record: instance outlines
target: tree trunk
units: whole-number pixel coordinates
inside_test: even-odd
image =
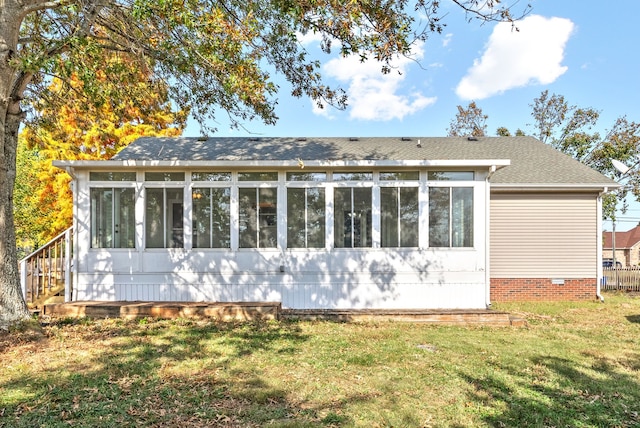
[[[13,217],[13,190],[16,172],[16,156],[17,138],[20,122],[18,118],[9,116],[5,120],[5,125],[0,137],[3,141],[3,152],[0,156],[0,324],[9,324],[31,318],[24,300],[21,289],[16,247],[15,233]]]
[[[10,61],[17,49],[18,32],[21,20],[21,12],[16,3],[8,0],[0,3],[0,325],[11,324],[29,319],[30,315],[21,290],[17,256],[13,212],[13,195],[16,173],[16,155],[18,134],[23,115],[20,106],[20,100],[27,78],[10,65]]]

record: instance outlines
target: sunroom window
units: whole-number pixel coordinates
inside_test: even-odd
[[[473,187],[437,187],[429,187],[429,247],[473,247]],[[428,181],[473,181],[475,177],[474,171],[428,171]]]
[[[90,171],[90,181],[129,181],[136,182],[136,172],[127,171],[121,172],[123,171]]]
[[[91,215],[91,248],[135,248],[135,190],[131,188],[91,188],[90,195]]]
[[[193,188],[192,192],[193,210],[193,248],[230,248],[230,188]]]
[[[278,181],[278,172],[272,171],[267,172],[238,172],[238,180],[241,181]]]
[[[185,181],[185,172],[145,172],[145,181]]]
[[[381,247],[418,247],[419,243],[419,221],[418,198],[419,189],[416,187],[384,187],[380,188],[381,198]]]
[[[323,248],[325,245],[325,188],[287,188],[287,248]]]
[[[372,188],[351,187],[334,189],[334,246],[338,248],[372,247]]]
[[[317,183],[326,182],[327,176],[326,172],[286,172],[287,190],[287,248],[325,248],[325,188]]]
[[[277,247],[277,188],[252,188],[239,188],[239,235],[241,248],[273,248]]]
[[[184,192],[182,188],[146,188],[145,209],[145,242],[147,248],[183,248],[184,244],[183,213],[184,213],[183,194]]]
[[[191,176],[193,182],[227,182],[231,181],[232,176],[230,172],[192,172]]]
[[[429,247],[473,247],[473,187],[429,187]]]
[[[380,209],[381,223],[381,247],[419,247],[419,192],[418,183],[420,175],[418,171],[383,171],[379,173],[380,186],[380,197],[381,205]]]
[[[428,171],[428,181],[473,181],[475,175],[473,171]]]

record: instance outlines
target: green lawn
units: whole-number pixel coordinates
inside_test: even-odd
[[[528,320],[528,328],[453,327],[391,322],[352,324],[326,322],[214,323],[184,320],[164,321],[151,320],[133,321],[109,320],[56,322],[45,327],[45,338],[38,340],[25,333],[0,334],[0,427],[66,426],[105,427],[142,426],[175,427],[223,426],[326,427],[631,427],[640,426],[640,297],[606,294],[606,302],[500,305],[497,309],[511,311]]]

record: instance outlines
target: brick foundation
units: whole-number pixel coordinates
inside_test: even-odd
[[[596,288],[597,280],[592,278],[578,279],[564,279],[564,284],[553,284],[551,278],[492,278],[490,283],[491,301],[496,303],[503,302],[530,301],[568,301],[591,300],[596,298]]]

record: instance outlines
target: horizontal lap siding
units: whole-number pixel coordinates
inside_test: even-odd
[[[491,194],[490,266],[492,278],[595,278],[597,274],[597,203],[596,196],[592,194]]]
[[[142,251],[135,263],[129,265],[130,272],[111,272],[107,270],[78,272],[74,296],[75,300],[180,301],[240,301],[281,302],[284,308],[307,309],[357,309],[376,308],[395,309],[484,308],[486,304],[486,284],[484,247],[479,248],[425,249],[408,248],[306,249],[292,249],[287,251],[242,249],[238,251],[226,250],[179,249]],[[113,263],[110,251],[91,251],[87,258],[87,266],[101,264],[107,266]],[[118,262],[125,266],[118,252],[114,252]]]
[[[158,274],[79,274],[79,286],[75,291],[75,300],[175,301],[258,302],[281,302],[284,308],[309,309],[366,309],[370,308],[393,309],[451,309],[484,308],[486,300],[484,278],[484,272],[454,272],[429,270],[424,272],[390,271],[351,271],[345,272],[313,272],[295,271],[264,273],[235,272],[196,274],[187,272]]]

